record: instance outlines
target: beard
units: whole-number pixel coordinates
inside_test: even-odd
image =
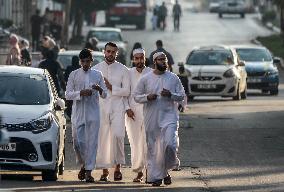
[[[136,66],[135,67],[139,68],[143,68],[144,67],[144,63],[138,63],[134,65]]]
[[[115,57],[109,56],[110,57],[105,57],[106,61],[111,63],[115,61]]]
[[[156,68],[160,71],[162,72],[166,71],[167,67],[166,65],[156,64]]]

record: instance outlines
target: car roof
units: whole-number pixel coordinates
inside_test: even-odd
[[[62,51],[57,54],[59,55],[80,55],[78,54],[82,51],[80,50],[65,50],[67,51]],[[95,56],[103,56],[104,55],[103,52],[99,51],[92,51],[92,55]]]
[[[252,45],[247,44],[244,44],[240,45],[231,45],[230,47],[234,48],[235,49],[241,48],[239,49],[243,48],[244,50],[246,48],[247,49],[251,48],[252,49],[268,49],[265,47],[260,45],[256,45],[252,44]]]
[[[112,31],[121,32],[121,29],[120,28],[108,27],[94,27],[89,30],[91,31]]]
[[[205,50],[203,51],[210,50],[230,50],[230,47],[225,45],[207,45],[209,46],[205,46],[195,47],[194,50]]]
[[[27,67],[23,66],[5,65],[0,65],[0,73],[4,73],[21,74],[33,74],[44,75],[45,71],[44,69],[39,68]]]

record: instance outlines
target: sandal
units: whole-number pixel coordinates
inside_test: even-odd
[[[90,175],[88,176],[86,176],[85,179],[87,183],[93,183],[94,182],[94,178]]]
[[[169,185],[172,184],[171,177],[169,174],[164,178],[164,183],[165,185]]]
[[[78,179],[81,181],[85,179],[85,175],[86,171],[84,167],[82,167],[79,172],[78,175]]]
[[[157,187],[161,185],[162,183],[162,179],[158,179],[160,180],[157,180],[153,182],[152,181],[152,186]]]
[[[114,174],[114,181],[118,181],[122,180],[122,173],[119,171],[115,171]]]
[[[105,181],[105,182],[109,181],[109,174],[105,174],[101,175],[99,182],[100,181]]]
[[[137,177],[133,179],[133,182],[138,182],[139,183],[143,181],[143,173],[141,172],[139,173],[138,173]]]

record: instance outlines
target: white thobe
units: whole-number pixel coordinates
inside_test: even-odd
[[[140,104],[134,101],[134,92],[137,84],[141,77],[149,72],[153,71],[152,70],[151,68],[147,67],[144,68],[140,74],[137,70],[135,66],[129,70],[130,82],[130,95],[127,100],[128,105],[125,109],[130,109],[134,112],[135,118],[134,116],[134,120],[126,115],[126,129],[130,145],[131,151],[131,158],[132,168],[134,172],[142,172],[144,168],[146,165],[146,143],[145,128],[143,118],[143,104]]]
[[[80,91],[84,89],[92,89],[92,85],[98,84],[103,90],[101,97],[105,98],[107,94],[106,88],[102,74],[98,71],[94,70],[88,70],[86,73],[82,68],[72,71],[68,79],[65,96],[67,100],[73,100],[72,113],[71,117],[72,127],[73,144],[77,159],[81,166],[84,166],[86,170],[91,170],[95,168],[98,140],[98,135],[100,127],[100,120],[99,97],[99,93],[97,90],[93,90],[91,96],[80,96]]]
[[[147,181],[152,182],[166,177],[168,170],[175,168],[179,165],[179,160],[177,157],[177,152],[179,143],[178,138],[178,122],[179,118],[176,105],[176,102],[184,100],[185,94],[184,89],[178,77],[174,74],[168,71],[161,75],[156,75],[153,71],[143,76],[138,83],[134,95],[135,102],[144,103],[144,108],[143,108],[146,133],[147,149]],[[163,88],[168,89],[171,93],[171,97],[164,97],[160,94]],[[158,96],[156,100],[150,101],[147,100],[147,94],[157,94]]]
[[[112,86],[112,91],[108,90],[107,96],[105,100],[100,100],[101,110],[101,128],[99,134],[98,154],[96,168],[110,168],[117,164],[125,164],[124,144],[125,130],[125,98],[129,96],[130,92],[129,72],[127,67],[116,61],[109,65],[104,61],[92,67],[95,69],[101,71],[104,77],[109,81]]]

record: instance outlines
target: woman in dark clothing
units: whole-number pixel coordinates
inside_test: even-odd
[[[28,50],[29,46],[29,42],[26,40],[22,40],[19,42],[19,46],[21,50],[21,65],[28,66],[32,65],[31,64],[31,56]]]

